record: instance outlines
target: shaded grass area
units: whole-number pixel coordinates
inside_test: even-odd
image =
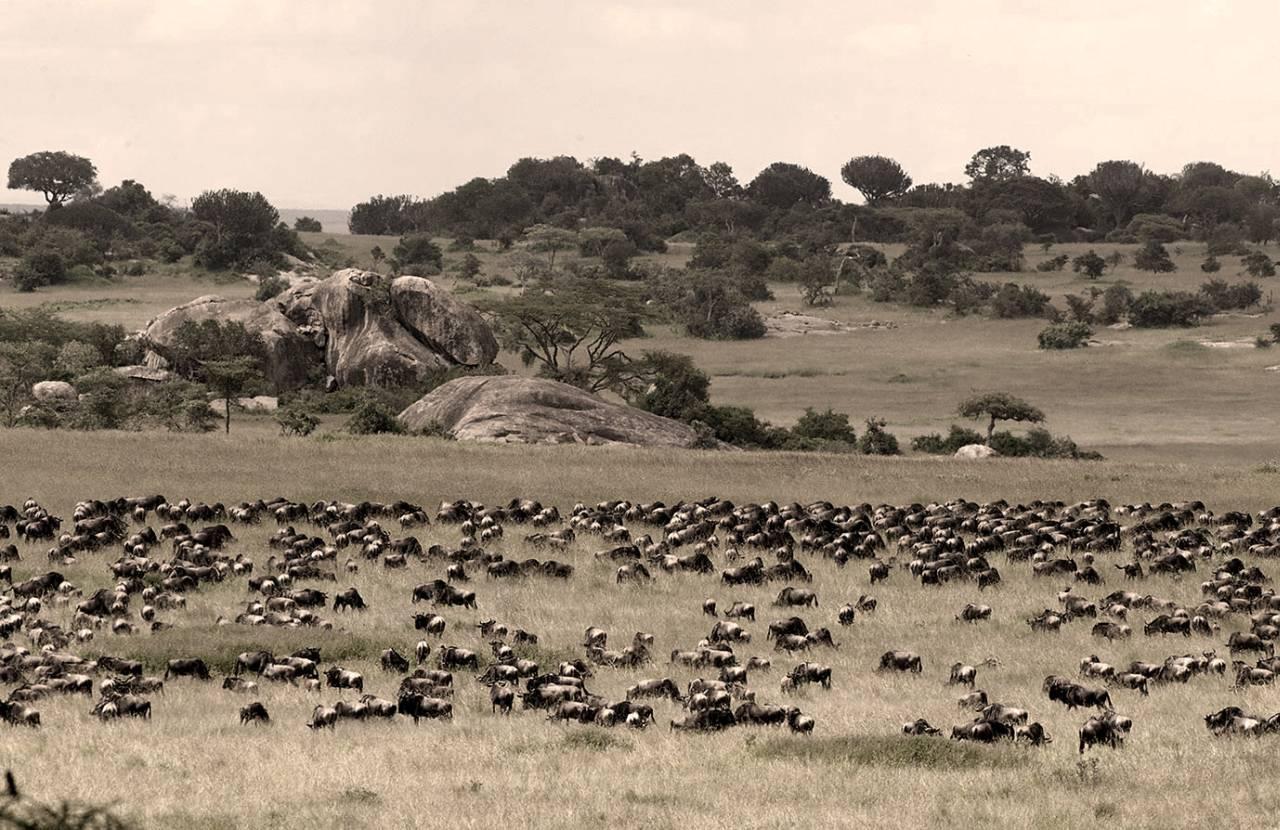
[[[799,741],[793,739],[775,738],[752,742],[751,753],[760,759],[842,765],[905,767],[934,770],[1012,767],[1025,762],[1024,751],[1012,747],[979,745],[955,742],[941,738],[872,735],[843,735],[820,737]]]

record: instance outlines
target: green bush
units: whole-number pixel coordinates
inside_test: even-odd
[[[1206,273],[1217,273],[1221,268],[1221,264],[1217,257],[1210,254],[1201,265],[1201,270]]]
[[[1115,324],[1126,318],[1133,302],[1133,296],[1127,287],[1120,285],[1111,285],[1102,294],[1103,305],[1096,316],[1099,322],[1105,325]]]
[[[1156,273],[1168,273],[1176,271],[1176,267],[1163,244],[1156,241],[1149,241],[1140,248],[1134,255],[1134,267],[1140,270]]]
[[[1077,256],[1072,261],[1073,272],[1082,273],[1091,279],[1095,279],[1103,275],[1108,263],[1092,249],[1085,253]]]
[[[993,316],[1003,319],[1044,316],[1049,306],[1049,296],[1034,287],[1010,282],[1001,286],[990,300]]]
[[[14,278],[15,287],[20,291],[27,292],[32,291],[39,287],[57,284],[65,281],[67,274],[67,266],[61,255],[51,251],[40,251],[26,254],[19,262]]]
[[[1099,453],[1081,450],[1069,437],[1055,437],[1045,429],[1037,427],[1028,430],[1025,436],[1018,436],[1006,431],[997,431],[992,435],[990,446],[1002,456],[1013,457],[1029,457],[1055,459],[1098,460],[1102,458]]]
[[[368,396],[356,408],[345,427],[349,433],[357,435],[390,434],[404,434],[404,428],[397,418],[396,413],[376,397]]]
[[[1036,270],[1040,272],[1053,272],[1062,271],[1069,261],[1069,257],[1064,254],[1045,260],[1038,264]]]
[[[1259,250],[1255,250],[1243,257],[1242,262],[1250,276],[1258,278],[1275,277],[1276,273],[1275,264],[1267,254]]]
[[[866,420],[866,427],[862,436],[858,439],[857,446],[860,452],[867,455],[891,456],[902,454],[896,437],[885,429],[886,425],[886,420],[872,417]]]
[[[304,437],[310,435],[319,426],[319,420],[314,414],[307,410],[299,407],[286,407],[278,410],[275,417],[277,422],[280,426],[282,435]]]
[[[1146,291],[1133,300],[1128,313],[1130,323],[1135,327],[1148,328],[1171,327],[1188,327],[1198,325],[1202,318],[1212,314],[1215,310],[1204,297],[1184,292],[1172,292]]]
[[[319,220],[309,216],[303,216],[295,219],[294,226],[294,230],[300,232],[322,232],[323,228],[322,224]]]
[[[432,240],[430,234],[424,233],[416,233],[403,236],[392,250],[392,258],[398,270],[403,272],[407,268],[413,269],[418,266],[427,266],[435,269],[435,273],[439,273],[443,267],[443,252]]]
[[[814,440],[840,442],[851,444],[857,442],[857,435],[851,425],[848,414],[836,412],[829,408],[822,413],[810,408],[806,408],[804,413],[791,430],[794,435]]]
[[[1053,324],[1042,330],[1038,336],[1039,348],[1045,350],[1057,350],[1076,349],[1084,346],[1094,333],[1087,323],[1075,321],[1071,322]]]
[[[1187,234],[1181,222],[1169,215],[1145,213],[1136,215],[1130,222],[1127,228],[1127,233],[1138,240],[1145,242],[1150,241],[1165,243],[1173,242],[1187,238]]]
[[[1231,285],[1222,280],[1212,280],[1201,285],[1200,293],[1214,309],[1221,311],[1245,309],[1260,303],[1262,299],[1262,291],[1258,284],[1253,282],[1244,282]]]
[[[973,430],[963,427],[952,425],[947,436],[944,437],[936,433],[919,436],[912,440],[911,444],[912,450],[932,454],[953,454],[962,447],[974,444],[985,444],[985,437]]]

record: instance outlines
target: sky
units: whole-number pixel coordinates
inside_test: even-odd
[[[831,179],[838,198],[856,198],[838,177],[843,161],[860,154],[892,155],[920,182],[964,181],[964,162],[981,147],[1005,143],[1030,151],[1033,174],[1072,177],[1109,158],[1134,159],[1159,172],[1176,172],[1185,162],[1210,159],[1242,172],[1280,171],[1280,40],[1278,0],[897,0],[674,2],[344,0],[0,0],[0,163],[37,150],[61,149],[92,158],[106,187],[128,177],[181,201],[215,187],[261,190],[277,207],[346,208],[376,193],[438,194],[476,176],[498,177],[521,156],[658,157],[686,152],[703,164],[726,160],[744,183],[774,160],[802,164]],[[40,195],[3,190],[0,202],[38,202]]]

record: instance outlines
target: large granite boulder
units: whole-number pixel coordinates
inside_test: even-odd
[[[72,384],[62,381],[48,380],[35,383],[32,387],[32,396],[38,401],[44,402],[57,401],[74,401],[78,399],[78,392]]]
[[[439,370],[457,367],[475,367],[493,363],[499,348],[490,328],[476,310],[454,299],[450,293],[427,279],[409,276],[394,279],[360,269],[346,269],[321,282],[294,287],[277,298],[276,308],[300,329],[324,343],[326,370],[341,385],[392,384],[421,379]]]
[[[970,444],[961,447],[955,452],[954,457],[959,459],[976,460],[996,457],[1000,454],[994,449],[984,444]]]
[[[411,276],[392,278],[359,269],[345,269],[324,280],[302,280],[272,300],[264,302],[248,299],[232,300],[217,296],[204,296],[159,315],[138,336],[148,355],[148,367],[165,368],[166,361],[172,362],[177,331],[183,323],[210,320],[238,322],[262,336],[267,348],[266,373],[273,388],[283,391],[328,376],[339,386],[375,384],[394,385],[421,379],[439,370],[457,367],[477,367],[493,363],[499,350],[493,333],[479,313],[430,280]]]
[[[609,402],[576,387],[555,381],[511,376],[490,376],[455,379],[435,389],[400,413],[399,419],[410,432],[440,426],[459,440],[508,443],[626,445],[664,447],[692,447],[698,443],[698,434],[689,425],[624,405]]]
[[[139,337],[146,348],[172,363],[178,329],[186,322],[199,323],[208,320],[241,323],[250,331],[260,335],[266,347],[265,373],[269,382],[277,389],[296,388],[313,378],[323,365],[323,352],[312,336],[302,331],[274,305],[250,299],[228,299],[208,294],[169,310],[150,321]]]

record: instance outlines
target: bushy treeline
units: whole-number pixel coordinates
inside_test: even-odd
[[[845,181],[865,195],[865,206],[834,200],[829,179],[803,166],[782,161],[770,165],[744,186],[725,162],[702,166],[687,154],[653,160],[601,158],[584,163],[570,156],[519,159],[498,179],[476,178],[431,199],[379,195],[357,205],[349,218],[352,233],[399,234],[416,231],[445,236],[515,241],[529,225],[546,224],[564,228],[605,227],[620,229],[639,250],[660,250],[665,239],[686,232],[744,235],[767,240],[789,239],[802,244],[828,245],[851,241],[901,242],[913,235],[921,211],[938,212],[953,224],[968,224],[962,237],[995,250],[974,254],[989,266],[978,270],[1008,270],[1000,252],[1010,248],[1010,235],[1037,239],[1128,242],[1203,239],[1227,247],[1244,242],[1265,243],[1278,236],[1280,189],[1270,175],[1244,175],[1212,162],[1193,162],[1174,175],[1158,174],[1133,161],[1108,160],[1069,181],[1030,174],[1030,154],[1003,145],[978,151],[965,170],[968,182],[916,185],[896,161],[878,156],[852,158],[840,171]]]
[[[227,189],[206,191],[194,199],[188,209],[155,199],[143,184],[129,179],[103,191],[91,177],[77,192],[51,201],[48,211],[0,215],[0,256],[18,259],[7,271],[16,288],[26,291],[79,278],[143,274],[153,262],[173,263],[189,256],[196,265],[212,270],[232,269],[270,273],[285,264],[285,256],[310,257],[295,232],[281,222],[278,212],[261,193]],[[34,154],[53,157],[49,177],[59,177],[58,165],[93,166],[87,160],[61,153]],[[13,175],[29,157],[15,160],[10,170],[10,186],[39,187]]]

